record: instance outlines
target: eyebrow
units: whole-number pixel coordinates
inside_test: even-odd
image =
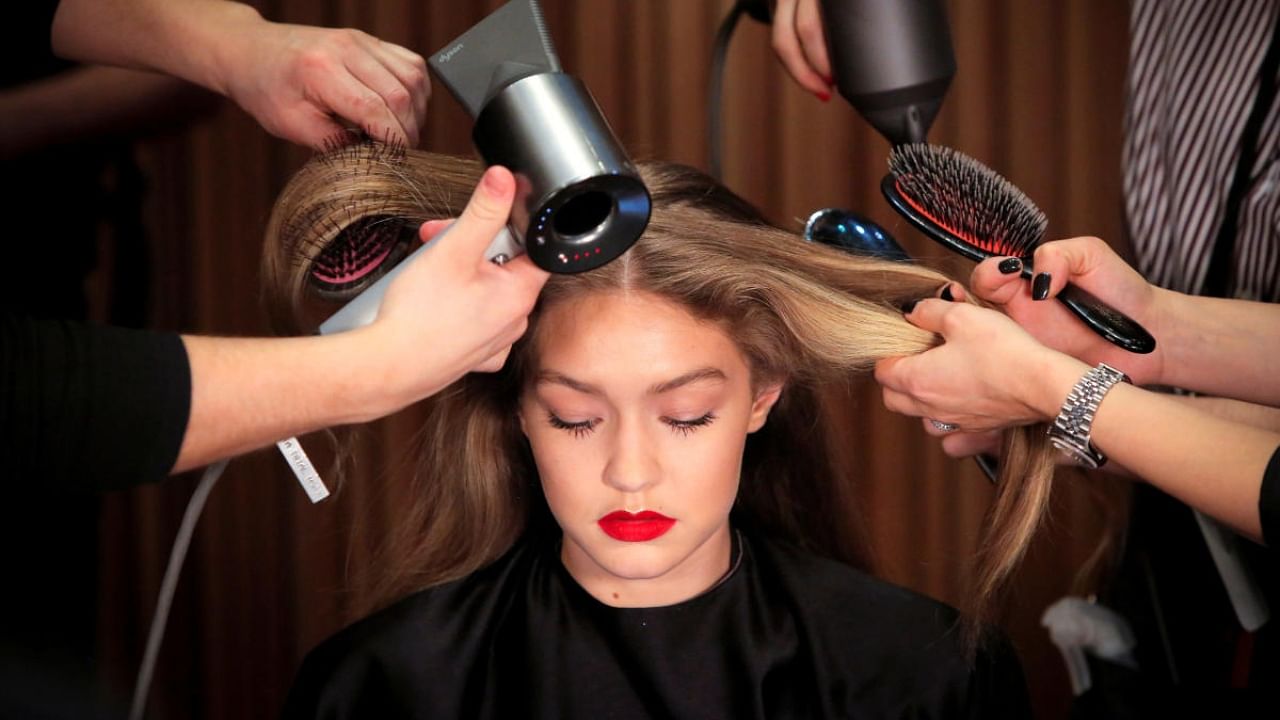
[[[648,394],[662,394],[685,386],[694,383],[706,380],[714,380],[723,381],[728,378],[719,368],[705,367],[666,381],[655,384],[648,389]],[[582,393],[594,395],[604,395],[601,391],[593,385],[579,381],[561,373],[553,371],[543,371],[537,374],[535,384],[549,383],[562,385]]]

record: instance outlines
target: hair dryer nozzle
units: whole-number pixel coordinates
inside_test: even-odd
[[[428,60],[428,64],[455,98],[462,104],[473,118],[477,116],[485,104],[506,86],[524,77],[543,72],[559,72],[561,68],[538,5],[534,0],[513,0],[492,13],[436,53]]]
[[[948,23],[941,0],[822,0],[824,28],[838,91],[893,145],[924,141],[956,70]]]
[[[580,272],[603,265],[629,248],[647,227],[651,206],[648,192],[583,83],[564,73],[546,73],[527,77],[509,85],[486,105],[475,122],[473,141],[487,163],[505,165],[515,173],[519,182],[510,224],[535,264],[552,272]]]

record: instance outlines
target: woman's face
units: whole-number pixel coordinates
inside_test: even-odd
[[[599,293],[550,308],[540,322],[535,377],[520,399],[520,423],[530,442],[549,507],[564,532],[562,561],[578,583],[599,600],[613,606],[657,606],[677,603],[707,589],[727,571],[731,544],[727,517],[737,495],[745,436],[761,427],[781,388],[776,385],[754,389],[746,359],[720,326],[698,320],[681,307],[649,293]]]

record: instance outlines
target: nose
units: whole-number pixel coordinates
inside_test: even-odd
[[[612,439],[609,458],[604,469],[603,480],[606,485],[624,493],[638,493],[657,483],[660,477],[660,469],[653,442],[640,421],[633,419],[620,419]]]

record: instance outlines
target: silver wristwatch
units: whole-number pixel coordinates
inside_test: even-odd
[[[1115,384],[1130,381],[1125,374],[1102,363],[1087,372],[1076,384],[1069,393],[1060,412],[1048,430],[1048,435],[1052,444],[1079,464],[1090,469],[1095,469],[1105,464],[1107,458],[1090,443],[1091,426],[1101,400]]]

